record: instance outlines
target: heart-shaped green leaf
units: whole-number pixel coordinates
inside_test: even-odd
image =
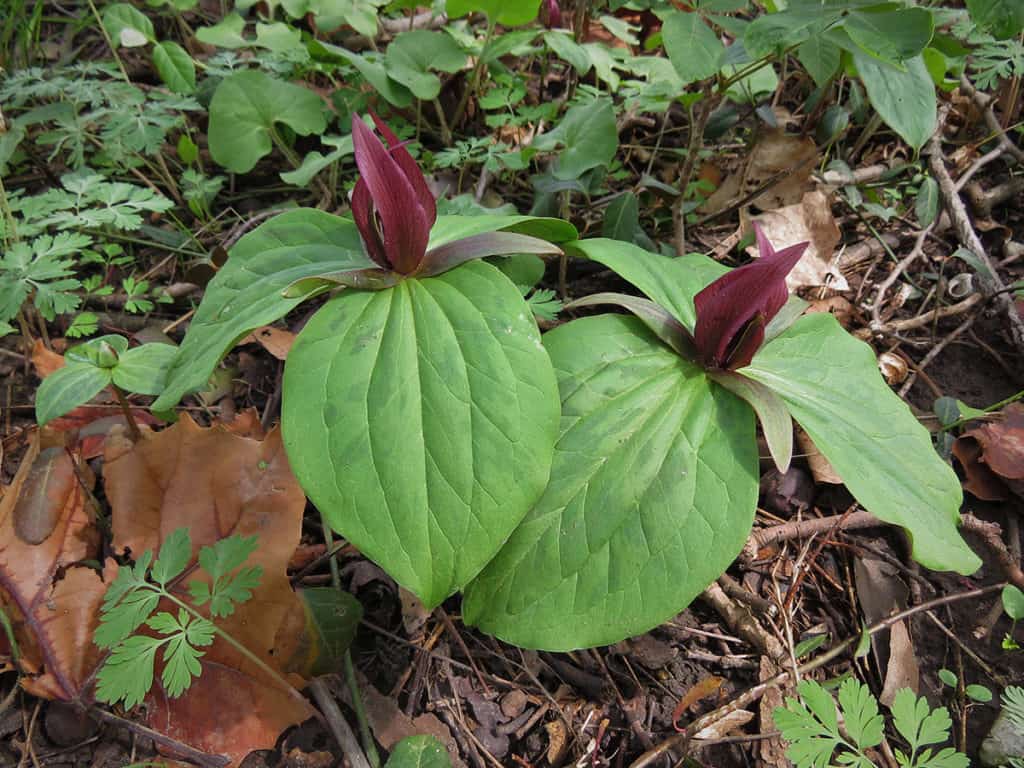
[[[912,539],[914,559],[933,570],[950,570],[971,574],[982,564],[957,532],[962,494],[959,480],[951,468],[935,452],[929,435],[900,398],[882,380],[872,348],[846,333],[833,316],[823,313],[805,316],[759,351],[750,365],[739,373],[759,382],[779,395],[857,500],[877,518],[904,527]]]
[[[355,226],[351,221],[316,210],[304,209],[280,214],[246,235],[230,251],[229,258],[207,287],[204,299],[197,311],[167,376],[166,388],[153,407],[158,410],[171,408],[186,394],[204,386],[220,360],[238,339],[258,327],[277,321],[306,297],[286,298],[282,292],[297,280],[325,273],[372,268],[376,265],[364,254],[362,242]]]
[[[446,7],[448,16],[453,19],[474,12],[481,12],[486,14],[490,22],[497,23],[507,26],[513,26],[526,24],[536,18],[539,10],[540,0],[447,0]]]
[[[574,321],[545,335],[545,342],[558,375],[562,402],[561,430],[547,490],[494,559],[465,590],[464,620],[519,646],[560,650],[608,644],[648,630],[679,612],[729,565],[745,543],[753,518],[759,482],[753,411],[738,398],[710,381],[701,370],[676,355],[635,317],[604,315]]]
[[[258,70],[248,70],[227,77],[218,85],[210,104],[208,138],[211,155],[217,163],[236,173],[245,173],[251,170],[260,159],[272,151],[277,123],[287,124],[298,135],[321,134],[326,128],[323,101],[317,94],[306,88],[276,79]]]
[[[345,290],[316,313],[292,346],[285,372],[282,422],[285,446],[296,477],[331,525],[431,608],[473,578],[492,557],[539,496],[547,482],[558,423],[558,396],[554,374],[529,310],[518,290],[498,269],[482,261],[472,261],[432,279],[408,279],[382,291]]]
[[[177,347],[171,344],[149,343],[129,350],[122,355],[113,371],[113,383],[127,392],[149,395],[159,395],[163,390],[166,383],[166,375],[177,354]]]
[[[451,760],[448,752],[444,745],[435,736],[425,735],[418,735],[404,738],[395,746],[384,768],[451,768]]]
[[[853,59],[872,105],[884,121],[916,150],[921,148],[934,132],[937,121],[937,104],[934,84],[921,55],[903,61],[903,68],[884,62],[858,49],[853,51]]]
[[[388,73],[391,78],[407,87],[418,99],[431,100],[440,94],[441,82],[435,71],[456,72],[465,66],[467,57],[451,36],[443,32],[427,30],[411,30],[400,34],[388,45],[385,59]]]

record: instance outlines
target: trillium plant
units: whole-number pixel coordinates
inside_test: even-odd
[[[391,130],[374,116],[377,133],[361,120],[352,121],[358,180],[351,197],[352,220],[309,209],[282,213],[241,238],[210,285],[168,373],[156,410],[173,407],[184,394],[201,389],[225,353],[242,337],[314,297],[328,296],[302,329],[289,353],[284,374],[282,425],[285,448],[300,483],[329,524],[431,607],[462,589],[464,620],[511,642],[528,647],[562,650],[611,643],[654,627],[682,609],[734,560],[751,530],[758,492],[757,420],[778,468],[789,466],[795,418],[865,509],[908,530],[916,559],[931,568],[971,573],[980,563],[957,533],[960,486],[955,474],[933,452],[928,434],[880,377],[871,348],[848,335],[827,313],[801,316],[805,303],[788,295],[785,279],[807,246],[798,243],[777,251],[757,229],[759,259],[732,271],[701,255],[670,259],[617,240],[581,239],[565,221],[524,216],[440,216],[420,168]],[[571,306],[614,305],[627,312],[577,318],[542,336],[520,290],[503,272],[507,255],[562,253],[605,264],[645,295],[597,294]]]

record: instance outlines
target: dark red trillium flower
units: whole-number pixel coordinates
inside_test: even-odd
[[[404,274],[413,273],[425,254],[431,228],[436,220],[436,203],[417,164],[403,144],[384,122],[371,112],[375,125],[388,143],[387,150],[360,117],[354,115],[352,122],[354,153],[360,176],[353,191],[352,202],[353,217],[370,257],[383,268]]]
[[[776,252],[758,224],[754,223],[759,256],[755,261],[731,271],[714,281],[697,294],[694,299],[696,316],[694,342],[700,362],[709,370],[734,370],[747,366],[764,340],[766,326],[785,304],[789,295],[785,280],[808,246],[806,241]]]
[[[353,115],[352,132],[355,158],[360,174],[352,195],[351,205],[354,221],[363,241],[367,254],[380,268],[338,277],[339,282],[361,287],[393,285],[400,277],[412,275],[423,277],[439,274],[471,259],[516,253],[561,254],[561,249],[547,241],[514,232],[492,231],[461,238],[428,250],[431,230],[437,219],[436,202],[420,169],[404,145],[379,117],[371,112],[376,127],[387,143],[387,148],[357,114]]]
[[[562,25],[562,16],[558,0],[545,0],[544,6],[545,10],[545,25],[549,28],[560,28]]]

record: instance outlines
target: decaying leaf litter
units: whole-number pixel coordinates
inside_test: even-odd
[[[1021,153],[1009,127],[1021,110],[1010,77],[997,100],[966,83],[940,99],[937,133],[921,137],[936,192],[917,193],[915,218],[886,186],[914,153],[892,134],[848,130],[850,166],[821,171],[832,136],[821,137],[822,116],[804,107],[800,79],[782,77],[768,108],[741,112],[749,133],[694,141],[691,128],[712,119],[712,102],[651,115],[625,109],[616,120],[621,168],[596,205],[575,198],[561,210],[582,231],[709,252],[730,266],[755,221],[774,243],[811,243],[787,279],[789,289],[873,344],[885,377],[959,463],[967,491],[963,530],[986,565],[970,579],[926,570],[909,560],[906,538],[857,507],[837,474],[802,431],[794,464],[782,474],[763,456],[758,523],[737,563],[683,613],[651,632],[611,646],[562,654],[517,649],[462,625],[458,597],[430,612],[348,542],[331,538],[288,467],[277,426],[283,361],[309,314],[300,312],[240,339],[211,387],[194,397],[172,426],[147,411],[145,395],[124,406],[112,389],[38,430],[32,419],[32,393],[70,346],[59,325],[27,330],[37,343],[5,337],[0,576],[7,619],[3,760],[20,763],[114,765],[156,758],[212,765],[362,765],[361,724],[392,759],[428,760],[427,744],[399,741],[423,734],[439,739],[454,765],[673,765],[683,753],[706,765],[787,764],[772,711],[794,693],[792,671],[824,681],[852,671],[889,707],[905,686],[951,709],[954,746],[975,753],[1000,706],[967,697],[971,683],[999,690],[1024,681],[1020,652],[1005,647],[1020,632],[1003,612],[1003,583],[1024,587],[1021,569],[1019,406],[1006,403],[1020,383],[1020,315],[1006,287],[1019,278],[1021,189],[1012,190]],[[93,642],[107,586],[146,551],[155,552],[183,526],[191,532],[188,558],[168,594],[186,596],[194,579],[216,581],[199,568],[200,551],[236,536],[258,537],[249,565],[262,569],[251,596],[217,624],[250,652],[219,641],[202,647],[201,674],[182,697],[168,696],[160,681],[138,709],[96,704],[96,683],[104,651]],[[624,287],[621,280],[594,262],[549,258],[542,283],[568,299]],[[188,322],[189,303],[156,304],[141,323],[110,300],[98,320],[104,332],[129,331],[141,341],[155,329],[177,341]],[[238,204],[207,223],[196,213],[196,241],[209,253],[238,241],[264,213]],[[487,169],[453,181],[439,166],[431,182],[473,188],[477,198],[529,207],[521,188]],[[571,23],[586,23],[585,44],[623,48],[615,19],[650,34],[652,17],[620,10],[608,23],[575,9]],[[491,135],[472,97],[453,120],[468,84],[447,81],[451,125],[467,136]],[[353,607],[317,603],[338,581],[359,600],[363,614],[351,651],[351,676],[342,652],[358,617]],[[555,98],[588,82],[568,66],[540,81],[535,99]],[[155,282],[177,285],[184,274],[154,248],[140,253]],[[268,192],[267,203],[304,195],[332,208],[348,206],[321,178],[305,193]],[[658,188],[695,182],[717,187],[700,206]],[[642,194],[642,203],[609,221],[610,197]],[[128,60],[134,76],[160,66],[155,51],[152,62]],[[18,176],[4,185],[38,191],[37,180]],[[879,764],[895,765],[888,743],[873,753]],[[437,151],[447,146],[441,133],[420,138]],[[680,160],[685,147],[711,150],[697,159]],[[89,43],[100,58],[107,53],[95,29]],[[938,671],[952,669],[957,685],[947,686]],[[291,125],[300,136],[318,126]],[[156,610],[178,610],[164,597]],[[267,172],[288,154],[265,161]]]

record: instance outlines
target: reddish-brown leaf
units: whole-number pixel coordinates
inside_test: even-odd
[[[0,598],[12,619],[15,635],[22,653],[20,660],[25,688],[42,696],[67,700],[78,699],[97,658],[91,639],[96,610],[106,588],[98,573],[86,567],[74,567],[82,560],[96,557],[98,537],[86,504],[84,484],[92,486],[87,470],[75,474],[74,457],[62,446],[41,447],[37,433],[13,481],[0,501]]]
[[[986,500],[1000,500],[1008,498],[1010,491],[1024,496],[1024,405],[1014,403],[1004,409],[1002,419],[966,432],[954,442],[953,453],[964,469],[966,477],[964,483],[965,489],[977,497]]]

